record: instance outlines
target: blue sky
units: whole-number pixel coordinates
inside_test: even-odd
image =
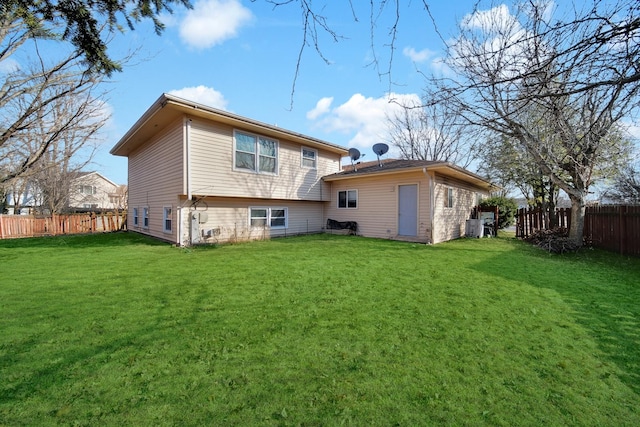
[[[399,11],[400,17],[390,77],[378,74],[389,67],[389,29],[395,16],[395,10],[388,8],[380,12],[375,29],[372,50],[369,2],[353,2],[359,9],[352,12],[347,1],[313,4],[340,38],[337,42],[322,30],[318,32],[321,51],[327,62],[315,51],[312,43],[304,50],[293,97],[291,95],[297,60],[303,37],[300,8],[297,3],[276,7],[261,0],[254,2],[235,0],[195,0],[193,10],[176,8],[173,15],[162,17],[167,27],[160,37],[156,35],[150,23],[137,24],[136,30],[117,35],[109,46],[110,55],[117,58],[135,50],[136,54],[122,73],[116,73],[109,85],[108,102],[112,117],[103,134],[104,141],[95,158],[94,168],[116,183],[127,183],[126,158],[111,156],[109,150],[159,96],[165,92],[348,147],[358,147],[365,155],[362,160],[376,160],[370,146],[385,139],[385,113],[394,106],[388,102],[388,96],[413,98],[420,95],[425,80],[418,71],[430,71],[442,53],[443,43],[421,1],[404,2]],[[441,35],[446,38],[454,35],[456,23],[472,10],[474,1],[428,1],[429,6]],[[375,54],[382,70],[371,65]]]

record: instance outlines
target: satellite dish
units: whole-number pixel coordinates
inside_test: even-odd
[[[348,151],[351,159],[351,163],[354,168],[354,171],[357,171],[357,164],[353,163],[358,160],[361,156],[361,155],[360,151],[356,148],[350,148]]]
[[[373,150],[378,156],[383,155],[387,153],[389,148],[387,144],[381,143],[377,143],[373,145]]]
[[[378,158],[378,162],[380,167],[382,167],[382,163],[380,161],[380,156],[383,155],[388,152],[389,147],[387,144],[383,143],[377,143],[373,145],[373,150],[376,154]]]

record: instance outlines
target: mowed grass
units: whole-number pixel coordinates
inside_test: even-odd
[[[105,426],[300,425],[304,426],[531,425],[640,426],[640,260],[588,249],[575,255],[554,256],[510,238],[460,240],[433,246],[344,236],[318,235],[195,249],[180,249],[132,233],[0,241],[0,425],[86,425]]]

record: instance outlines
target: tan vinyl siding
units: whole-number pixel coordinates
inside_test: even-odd
[[[176,241],[178,220],[177,215],[178,195],[183,193],[183,120],[177,120],[168,126],[140,149],[131,153],[128,158],[129,182],[129,192],[128,198],[129,216],[128,221],[129,229],[174,242]],[[172,233],[163,232],[163,207],[172,207]],[[149,228],[143,228],[143,211],[145,207],[149,207]],[[133,226],[133,207],[138,208],[139,216],[139,223],[138,227]]]
[[[212,237],[204,238],[202,243],[216,243],[266,239],[273,237],[285,236],[321,232],[323,228],[323,202],[315,202],[237,198],[226,198],[208,197],[198,202],[197,207],[189,209],[185,208],[183,227],[184,232],[183,241],[190,241],[189,231],[191,226],[190,221],[191,213],[195,211],[206,212],[207,222],[199,225],[201,236],[203,231],[213,230]],[[251,207],[278,208],[286,208],[288,213],[288,223],[286,229],[271,229],[267,227],[251,227],[249,220],[249,211]]]
[[[481,190],[467,183],[438,175],[436,179],[434,199],[434,243],[455,239],[464,236],[466,224],[466,220],[471,218],[471,213],[473,208],[476,204],[478,193],[486,195],[486,191]],[[453,207],[446,207],[448,195],[447,188],[453,188]]]
[[[206,196],[301,200],[328,200],[328,186],[321,181],[321,177],[339,171],[340,165],[339,155],[318,149],[317,169],[304,168],[301,163],[301,145],[282,139],[278,141],[278,173],[274,175],[256,173],[234,170],[234,128],[227,125],[193,119],[190,123],[189,143],[190,147],[191,190],[193,194]]]
[[[356,178],[331,182],[332,186],[330,203],[325,206],[325,219],[332,219],[338,221],[356,221],[358,225],[358,234],[367,237],[398,239],[398,186],[403,185],[417,184],[418,196],[417,231],[416,241],[428,241],[430,234],[430,214],[429,181],[426,175],[421,172],[413,172],[404,174],[375,176]],[[358,204],[356,209],[344,209],[338,208],[338,191],[357,190],[358,194]]]

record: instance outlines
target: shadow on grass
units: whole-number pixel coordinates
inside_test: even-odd
[[[574,320],[586,330],[609,360],[620,368],[622,373],[619,378],[636,393],[640,395],[640,309],[640,259],[629,258],[599,250],[584,250],[578,253],[561,255],[550,254],[520,242],[513,243],[522,247],[518,251],[520,259],[507,256],[497,257],[476,266],[478,270],[488,274],[516,280],[520,274],[523,282],[531,286],[555,291],[575,312]],[[514,266],[514,261],[523,264]]]
[[[36,396],[49,396],[56,406],[64,404],[59,391],[48,393],[53,389],[58,390],[89,382],[86,377],[97,371],[107,362],[123,370],[117,373],[123,379],[132,372],[129,368],[138,358],[141,351],[159,351],[156,342],[165,342],[172,338],[163,311],[166,305],[166,299],[163,294],[168,289],[167,285],[158,290],[158,294],[150,297],[158,300],[155,312],[149,312],[148,321],[137,323],[134,319],[130,324],[140,326],[128,328],[126,333],[119,333],[104,331],[99,328],[93,333],[85,331],[83,336],[75,339],[72,346],[65,342],[65,336],[59,342],[44,333],[11,345],[11,351],[0,355],[0,373],[4,367],[18,366],[15,370],[23,373],[12,380],[6,380],[0,388],[0,407],[6,403],[23,401]],[[47,357],[37,359],[32,367],[21,367],[20,365],[33,362],[25,355],[33,355],[37,346],[50,346],[58,344],[58,348]],[[72,393],[66,398],[72,401],[76,398]],[[0,425],[5,426],[0,416]],[[57,416],[54,412],[48,415]]]
[[[60,383],[68,381],[64,373],[72,367],[84,364],[97,357],[113,354],[128,347],[139,346],[143,344],[141,337],[146,335],[139,331],[118,338],[100,345],[75,347],[58,352],[54,361],[43,366],[38,369],[28,370],[28,374],[16,381],[8,381],[0,389],[0,403],[15,401],[20,401],[53,387],[59,387]],[[28,340],[19,345],[13,345],[12,354],[0,359],[0,364],[10,366],[21,354],[32,352],[32,347],[41,343],[35,340]],[[147,337],[152,331],[146,333]]]
[[[44,237],[24,238],[0,240],[0,249],[8,249],[49,248],[56,248],[60,247],[73,248],[85,248],[115,246],[129,246],[136,245],[159,246],[166,246],[170,244],[151,237],[133,232],[114,232],[110,233],[104,233],[73,235],[65,235]]]

